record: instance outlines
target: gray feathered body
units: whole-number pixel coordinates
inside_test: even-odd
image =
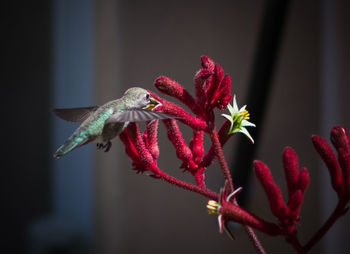
[[[107,152],[111,145],[110,141],[122,132],[129,122],[145,121],[149,120],[171,118],[171,116],[145,109],[144,108],[155,102],[154,99],[150,97],[149,93],[145,90],[141,88],[131,88],[127,90],[122,98],[108,102],[99,107],[80,108],[72,109],[59,109],[53,110],[57,115],[65,120],[72,121],[81,122],[81,124],[56,152],[53,157],[59,158],[72,150],[88,143],[95,140],[98,144],[98,148],[106,148]]]

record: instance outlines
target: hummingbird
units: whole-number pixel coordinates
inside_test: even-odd
[[[107,102],[101,106],[97,106],[76,108],[71,108],[53,109],[55,115],[67,121],[82,123],[80,125],[66,141],[57,150],[54,154],[54,158],[59,158],[74,149],[93,141],[97,142],[97,148],[108,152],[112,145],[111,140],[121,133],[127,126],[129,122],[150,121],[156,119],[163,119],[174,118],[174,116],[159,112],[157,112],[151,110],[160,105],[160,102],[153,98],[147,90],[139,87],[132,87],[125,91],[124,95],[121,98]]]

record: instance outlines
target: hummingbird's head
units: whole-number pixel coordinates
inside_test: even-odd
[[[130,88],[125,92],[123,97],[130,103],[127,104],[131,105],[131,108],[141,108],[151,110],[155,108],[157,106],[161,104],[161,103],[151,96],[149,92],[146,90],[142,88],[137,87],[133,87],[131,88]]]

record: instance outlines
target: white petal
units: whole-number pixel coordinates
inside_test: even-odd
[[[239,132],[240,132],[247,136],[254,145],[254,140],[253,139],[249,133],[246,128],[242,127],[241,127]]]
[[[243,126],[246,127],[244,126],[252,127],[256,127],[256,125],[246,120],[243,120],[242,122],[242,126]]]
[[[218,217],[219,231],[221,234],[223,231],[223,227],[222,216],[221,213]]]
[[[244,111],[247,105],[244,105],[244,107],[243,105],[239,111],[240,112]]]
[[[233,102],[233,108],[235,112],[239,112],[239,111],[236,99],[236,95],[234,95]]]
[[[220,114],[227,119],[232,123],[232,121],[233,121],[231,116],[226,114]]]
[[[234,108],[230,105],[232,104],[228,104],[228,109],[231,115],[235,114]]]
[[[226,201],[229,202],[231,202],[230,199],[237,194],[242,190],[242,187],[240,187],[238,188],[231,193],[231,194],[226,197]]]

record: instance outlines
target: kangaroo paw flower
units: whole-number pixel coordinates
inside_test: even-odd
[[[248,121],[249,119],[249,113],[246,109],[245,110],[246,106],[245,104],[241,109],[239,109],[237,103],[236,98],[234,95],[233,101],[233,105],[232,107],[229,103],[227,107],[230,113],[230,115],[224,114],[221,115],[226,118],[231,124],[228,134],[231,134],[239,132],[242,133],[247,136],[252,143],[254,143],[253,139],[245,127],[255,127],[255,124],[252,123]]]

